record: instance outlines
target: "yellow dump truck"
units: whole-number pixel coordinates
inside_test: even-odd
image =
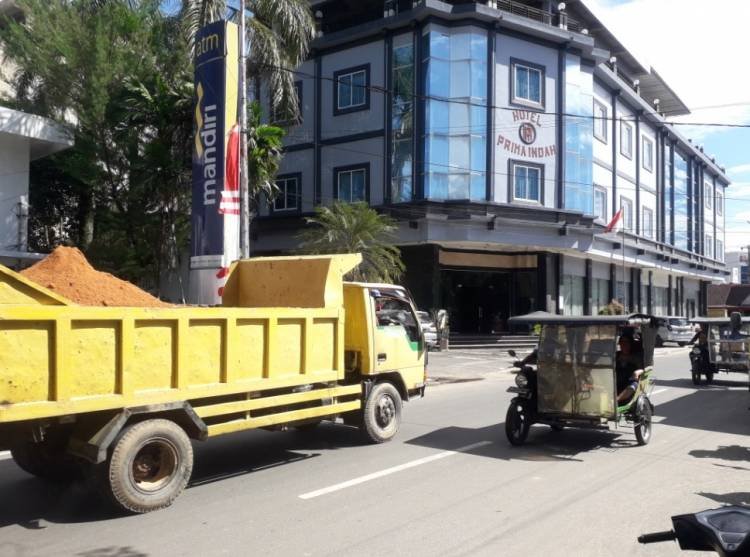
[[[49,479],[67,480],[84,471],[97,477],[105,495],[120,508],[132,512],[146,512],[170,505],[188,484],[193,464],[191,441],[253,428],[313,427],[321,421],[342,418],[344,423],[359,427],[369,441],[379,443],[393,438],[400,425],[402,401],[424,393],[426,377],[426,349],[415,309],[407,291],[399,286],[343,282],[343,276],[360,262],[360,255],[256,258],[233,263],[220,307],[128,308],[78,306],[0,265],[0,450],[10,450],[17,464],[29,473]]]

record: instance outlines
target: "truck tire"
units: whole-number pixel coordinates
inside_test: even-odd
[[[11,455],[16,464],[24,471],[39,478],[49,481],[62,483],[74,481],[83,478],[82,469],[77,459],[65,452],[66,443],[56,439],[48,439],[40,443],[36,443],[28,441],[18,444],[11,448]]]
[[[132,513],[144,513],[168,507],[184,490],[191,476],[193,465],[193,453],[190,440],[184,430],[172,421],[161,419],[152,419],[127,426],[113,445],[109,458],[101,466],[99,472],[100,488],[104,496],[119,509]]]
[[[402,401],[399,393],[395,386],[388,382],[382,382],[373,386],[366,400],[363,412],[362,431],[369,442],[376,443],[382,443],[390,440],[397,434],[401,421]]]

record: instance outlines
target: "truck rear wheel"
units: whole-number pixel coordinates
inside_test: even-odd
[[[125,428],[116,442],[108,460],[102,464],[100,486],[104,495],[117,507],[130,513],[144,513],[168,507],[184,490],[191,476],[193,465],[193,453],[190,440],[182,428],[173,422],[162,419],[153,419],[133,424]]]
[[[27,442],[16,446],[11,449],[12,458],[19,467],[26,472],[37,477],[54,482],[71,482],[81,477],[81,471],[73,457],[49,447],[44,443]]]
[[[47,437],[41,442],[26,441],[11,447],[11,455],[16,464],[27,473],[46,480],[56,482],[69,482],[79,479],[83,476],[79,461],[74,457],[66,452],[68,437],[67,433],[57,432],[48,432]]]
[[[401,396],[395,386],[387,382],[382,382],[373,386],[366,401],[363,413],[362,431],[367,439],[374,443],[381,443],[391,440],[396,434],[400,426],[402,406]]]

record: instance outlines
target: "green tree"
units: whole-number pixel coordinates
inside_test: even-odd
[[[348,280],[392,283],[398,281],[403,273],[404,267],[399,249],[392,244],[396,227],[395,221],[389,217],[379,214],[364,202],[348,203],[337,201],[331,206],[317,207],[315,216],[306,218],[306,222],[310,227],[301,233],[302,248],[304,252],[315,254],[346,253],[362,253],[363,260],[359,267],[347,276]]]
[[[247,139],[248,157],[248,192],[250,215],[250,223],[254,219],[257,213],[261,200],[264,199],[271,204],[278,193],[278,188],[275,182],[282,156],[284,130],[275,126],[263,124],[262,119],[260,104],[254,101],[250,106],[248,117],[248,135]]]
[[[315,33],[315,26],[308,0],[246,0],[246,8],[253,16],[247,18],[248,62],[248,77],[262,79],[267,83],[274,111],[291,120],[298,119],[299,109],[294,83],[297,77],[290,69],[298,67],[306,58]],[[181,14],[188,41],[192,46],[196,34],[200,28],[207,24],[225,17],[228,11],[227,0],[184,0]]]
[[[21,110],[54,118],[70,131],[76,141],[74,147],[32,166],[30,189],[32,230],[30,237],[34,249],[47,250],[60,243],[72,243],[84,249],[96,264],[154,288],[158,283],[162,262],[173,265],[176,246],[185,245],[188,233],[192,76],[190,52],[178,19],[165,16],[159,9],[159,2],[144,0],[17,0],[28,17],[22,22],[9,21],[0,35],[6,56],[17,68],[13,81],[16,96],[12,104]]]

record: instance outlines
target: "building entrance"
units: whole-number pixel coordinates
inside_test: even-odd
[[[443,305],[449,311],[451,331],[468,334],[488,334],[508,331],[507,321],[509,317],[530,312],[536,310],[537,284],[537,272],[533,270],[456,270],[442,269],[441,274],[441,285]]]

